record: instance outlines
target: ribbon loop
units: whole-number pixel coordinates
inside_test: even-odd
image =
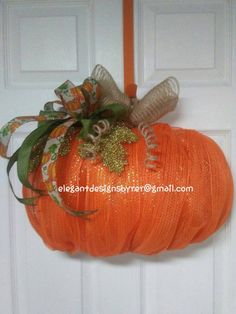
[[[95,105],[98,101],[100,94],[100,88],[98,82],[94,79],[89,77],[85,80],[81,86],[75,86],[71,81],[67,80],[55,90],[55,94],[61,99],[63,105],[67,111],[69,113],[73,116],[80,114],[87,115],[95,110]]]
[[[133,126],[137,126],[141,123],[150,124],[155,122],[168,112],[173,111],[176,107],[178,101],[179,87],[177,79],[170,77],[160,83],[148,92],[142,99],[137,101],[136,105],[133,108],[130,115],[130,120]]]

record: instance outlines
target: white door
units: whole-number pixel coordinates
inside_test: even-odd
[[[111,258],[97,259],[82,255],[74,257],[47,249],[29,224],[23,206],[16,201],[9,189],[6,173],[6,161],[0,160],[1,211],[0,228],[0,314],[191,314],[236,314],[236,219],[234,211],[230,221],[213,237],[201,245],[193,246],[181,251],[170,252],[155,256],[146,257],[128,254]],[[181,89],[181,99],[177,110],[163,119],[173,125],[200,130],[213,138],[223,149],[236,175],[236,0],[190,0],[182,1],[135,0],[136,76],[140,97],[155,84],[170,75],[179,78]],[[37,114],[45,102],[54,98],[53,89],[68,78],[78,84],[88,76],[95,64],[100,63],[107,67],[121,87],[123,79],[122,34],[122,0],[117,0],[51,1],[1,1],[0,62],[0,125],[18,115]],[[24,128],[15,135],[11,145],[12,152],[19,145],[28,130]]]

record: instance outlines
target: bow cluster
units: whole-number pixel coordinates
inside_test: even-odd
[[[39,196],[45,195],[45,191],[36,189],[29,180],[31,169],[40,164],[42,171],[42,176],[47,192],[57,204],[71,214],[77,216],[83,216],[93,213],[93,211],[74,211],[65,204],[57,188],[57,176],[56,163],[60,154],[69,152],[65,149],[68,137],[75,129],[79,131],[78,137],[85,142],[80,149],[80,155],[85,158],[94,157],[98,151],[104,156],[103,161],[111,171],[122,170],[125,163],[125,153],[121,156],[118,164],[120,168],[115,168],[108,152],[113,150],[113,146],[109,145],[113,140],[115,145],[119,147],[118,151],[122,152],[119,145],[122,141],[117,141],[117,134],[122,134],[123,142],[133,142],[137,139],[128,127],[139,127],[147,143],[147,167],[152,168],[148,161],[152,161],[151,149],[155,147],[155,138],[149,128],[150,124],[158,120],[161,116],[175,108],[178,100],[178,83],[176,79],[170,77],[152,89],[142,100],[132,99],[120,91],[108,71],[98,64],[93,71],[91,77],[87,78],[81,86],[75,86],[68,80],[54,91],[60,100],[46,103],[43,109],[38,116],[23,116],[15,118],[6,124],[0,131],[0,155],[9,159],[7,169],[8,177],[12,167],[16,162],[18,178],[24,186],[36,192],[38,196],[26,199],[20,198],[14,194],[21,203],[33,205]],[[33,121],[38,122],[38,127],[28,135],[16,152],[11,156],[7,158],[7,149],[11,136],[21,125]],[[12,189],[12,184],[9,180]]]

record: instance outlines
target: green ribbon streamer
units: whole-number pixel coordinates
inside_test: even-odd
[[[25,198],[21,198],[17,196],[15,192],[12,184],[10,178],[10,172],[15,163],[18,161],[18,157],[20,148],[9,158],[9,161],[7,167],[7,172],[9,184],[13,194],[17,200],[21,203],[25,205],[28,205],[35,206],[35,202],[34,201],[39,197]]]

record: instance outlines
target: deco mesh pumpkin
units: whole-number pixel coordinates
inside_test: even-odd
[[[87,209],[92,210],[99,209],[96,213],[90,216],[89,220],[76,218],[68,214],[55,204],[49,196],[44,196],[39,199],[36,207],[27,206],[27,213],[32,225],[49,248],[70,252],[84,252],[96,256],[109,256],[131,251],[142,254],[155,254],[164,250],[181,249],[192,243],[200,242],[206,239],[222,226],[229,215],[231,209],[233,189],[231,173],[224,156],[219,147],[209,138],[196,131],[177,128],[172,128],[166,124],[159,124],[153,127],[158,140],[158,148],[156,152],[158,159],[158,171],[154,172],[144,167],[145,153],[145,142],[141,136],[138,142],[126,145],[128,156],[128,164],[120,175],[111,172],[99,162],[83,159],[78,156],[78,144],[76,140],[72,140],[70,153],[64,157],[60,157],[57,164],[59,185],[76,186],[96,186],[100,185],[115,186],[119,185],[130,186],[158,185],[193,186],[193,192],[166,192],[150,193],[144,192],[114,193],[99,193],[85,192],[74,193],[63,192],[63,199],[72,208],[79,210]],[[38,188],[44,188],[40,168],[32,176],[33,184]],[[25,197],[31,197],[34,193],[25,187],[23,191]],[[134,132],[139,136],[139,132],[136,128]]]
[[[120,91],[108,71],[98,64],[88,79],[81,86],[75,86],[68,80],[54,91],[60,100],[47,103],[38,116],[17,117],[6,124],[0,131],[0,155],[6,158],[9,141],[15,130],[26,122],[37,121],[39,126],[26,137],[20,148],[9,159],[7,170],[8,174],[16,162],[18,177],[23,186],[23,198],[16,197],[20,202],[25,204],[29,220],[49,248],[73,253],[84,252],[94,256],[110,256],[127,252],[132,252],[149,255],[172,249],[181,249],[190,244],[203,241],[220,228],[230,214],[233,195],[233,184],[230,169],[221,150],[214,141],[197,131],[171,127],[167,124],[155,124],[159,118],[176,107],[179,89],[177,79],[169,78],[159,84],[140,100],[135,97],[133,90],[130,97]],[[120,187],[125,187],[127,192],[108,191]],[[183,192],[173,191],[176,187],[191,188]],[[83,187],[84,191],[73,193],[72,188]],[[59,109],[54,108],[55,102],[59,105]],[[100,185],[103,189],[96,192]]]

